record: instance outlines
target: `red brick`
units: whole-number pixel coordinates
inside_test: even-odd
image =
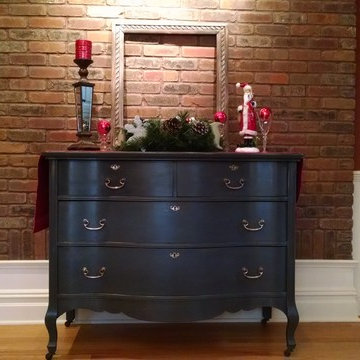
[[[338,87],[334,86],[318,86],[312,85],[307,88],[307,94],[310,96],[315,96],[319,97],[323,96],[330,97],[335,97],[339,96],[339,91]]]
[[[66,49],[66,44],[62,42],[48,42],[33,41],[29,42],[29,49],[31,52],[58,53],[64,53]]]
[[[27,145],[23,143],[2,142],[1,142],[0,145],[0,153],[4,154],[21,153],[25,153],[27,149]]]
[[[289,58],[295,60],[308,60],[306,61],[315,60],[320,60],[321,58],[321,54],[320,50],[315,50],[305,49],[307,50],[299,49],[290,49],[289,52]]]
[[[355,100],[353,99],[332,98],[331,98],[325,98],[322,100],[323,108],[336,109],[355,109]]]
[[[143,45],[141,44],[131,44],[125,43],[124,50],[125,56],[134,56],[138,55],[138,56],[142,55],[143,51]]]
[[[180,76],[181,80],[181,81],[188,82],[193,82],[210,83],[215,82],[215,73],[214,73],[210,71],[200,71],[193,73],[195,72],[189,71],[182,71]]]
[[[21,78],[26,76],[27,75],[27,71],[26,67],[14,66],[3,66],[1,67],[0,68],[0,78]]]
[[[65,94],[63,93],[49,92],[30,92],[29,95],[29,101],[35,103],[64,103],[65,101]]]
[[[154,82],[155,81],[159,82],[163,80],[163,71],[144,71],[143,75],[144,79],[144,81]],[[135,74],[138,74],[140,72],[135,72]]]
[[[46,88],[46,84],[45,80],[41,80],[23,79],[14,79],[10,80],[10,89],[17,90],[45,90]]]
[[[236,19],[236,12],[232,11],[223,10],[215,11],[203,10],[200,14],[200,20],[203,21],[214,21],[227,22],[231,23],[235,21]]]
[[[346,61],[351,62],[355,61],[355,51],[351,50],[342,50],[336,49],[338,50],[333,50],[323,51],[321,55],[322,60],[329,61]]]
[[[24,17],[14,17],[10,16],[12,17],[0,17],[0,21],[2,29],[3,28],[25,28],[27,25],[27,19]]]
[[[307,71],[308,67],[307,63],[303,61],[295,61],[291,60],[293,61],[273,61],[272,64],[272,70],[274,71],[287,72],[299,72],[303,73]]]
[[[10,180],[9,183],[9,191],[28,192],[35,192],[37,188],[37,181],[35,180]],[[23,214],[21,215],[26,215],[24,214]]]
[[[76,133],[73,131],[49,131],[47,135],[47,141],[50,142],[75,142],[77,138],[76,137]]]
[[[133,118],[137,115],[141,116],[143,118],[154,118],[159,117],[160,113],[159,107],[155,107],[141,106],[141,108],[140,109],[137,105],[136,107],[127,106],[126,109],[126,117]]]
[[[44,5],[30,4],[25,5],[21,4],[10,4],[9,7],[9,14],[14,15],[23,15],[27,16],[42,15],[46,15],[46,6]]]
[[[29,27],[32,28],[43,28],[58,29],[65,28],[66,23],[64,18],[59,18],[61,17],[55,18],[56,17],[48,18],[41,17],[37,18],[35,17],[31,17],[28,19]]]
[[[241,1],[235,0],[221,0],[220,3],[220,9],[242,10],[255,10],[256,3],[255,0],[245,0]]]
[[[311,25],[293,25],[291,26],[290,35],[293,36],[306,36],[317,37],[321,35],[321,26]]]
[[[272,23],[273,21],[273,17],[271,13],[259,12],[247,12],[243,11],[238,13],[238,21],[241,23],[252,23],[250,24],[259,23]],[[241,3],[239,1],[235,0],[237,3]]]
[[[35,65],[45,65],[46,63],[46,57],[45,55],[37,54],[13,54],[15,55],[10,55],[10,64],[16,64]]]
[[[61,5],[48,5],[47,7],[47,11],[49,15],[54,16],[69,17],[84,16],[85,14],[85,9],[83,6],[71,5],[67,6]]]
[[[200,107],[212,107],[214,103],[214,97],[212,96],[207,96],[203,95],[205,96],[184,96],[183,95],[181,104],[186,107],[193,107],[191,106]]]
[[[179,100],[178,96],[172,95],[146,95],[145,94],[144,99],[147,105],[152,106],[175,106],[179,105]]]
[[[85,18],[69,18],[68,21],[68,27],[69,29],[82,30],[82,29],[87,30],[99,30],[104,28],[105,24],[105,20],[101,19]]]
[[[29,70],[29,76],[33,78],[64,78],[66,74],[65,70],[64,68],[46,67],[31,67]]]
[[[25,228],[27,224],[26,219],[25,217],[11,217],[13,218],[7,217],[0,217],[0,228],[9,229],[18,229]],[[2,199],[4,198],[3,194],[0,194],[0,199]],[[15,195],[14,196],[16,195],[12,193],[11,195]],[[24,195],[22,194],[16,194],[19,195]]]
[[[247,60],[243,61],[239,61],[237,62],[238,68],[239,70],[246,71],[262,72],[266,71],[270,71],[272,65],[270,61],[262,60],[256,60],[250,61]]]
[[[28,127],[34,129],[63,129],[64,127],[64,119],[60,118],[53,118],[55,117],[48,118],[43,117],[39,118],[29,118],[28,123]]]
[[[185,46],[181,48],[181,55],[184,57],[204,58],[214,58],[215,56],[215,48],[211,47],[203,47],[197,46],[191,47]]]
[[[255,81],[258,83],[280,84],[286,84],[289,82],[289,78],[288,74],[284,73],[260,73],[255,75]]]
[[[145,56],[166,57],[175,57],[179,55],[179,47],[175,46],[167,45],[144,45],[143,48],[143,53]]]

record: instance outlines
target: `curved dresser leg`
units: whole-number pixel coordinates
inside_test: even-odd
[[[57,315],[54,311],[50,311],[48,310],[45,317],[45,324],[48,331],[49,337],[49,341],[47,346],[48,352],[46,355],[46,360],[51,360],[56,351],[57,343],[57,329],[56,325]]]
[[[68,327],[69,327],[75,318],[75,310],[71,310],[71,311],[66,312],[66,319],[65,326]]]
[[[299,317],[297,309],[295,304],[288,306],[287,320],[288,319],[286,330],[286,335],[287,347],[284,352],[285,357],[286,356],[290,356],[296,345],[294,334],[299,322]]]
[[[265,324],[271,319],[272,315],[272,308],[270,307],[262,307],[262,318],[261,323],[264,324]]]

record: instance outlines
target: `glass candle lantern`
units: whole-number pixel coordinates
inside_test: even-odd
[[[74,61],[79,67],[80,81],[73,83],[75,99],[75,104],[77,127],[77,132],[78,142],[69,146],[67,150],[99,150],[99,146],[90,141],[90,137],[92,136],[91,130],[92,110],[93,100],[94,84],[87,81],[88,72],[87,68],[93,61],[88,58],[78,58],[78,48],[77,51],[77,57]]]

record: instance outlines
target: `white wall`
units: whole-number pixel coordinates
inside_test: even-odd
[[[296,300],[300,316],[300,321],[358,321],[359,307],[359,289],[356,276],[359,272],[357,260],[296,260]],[[43,323],[48,301],[48,261],[0,261],[0,324],[14,324]],[[82,310],[77,313],[77,321],[82,323],[95,322],[130,322],[135,321],[120,314],[98,313]],[[233,314],[225,314],[212,321],[259,321],[261,317],[259,310],[247,312],[241,312]],[[285,316],[279,311],[274,311],[273,321],[285,321]]]

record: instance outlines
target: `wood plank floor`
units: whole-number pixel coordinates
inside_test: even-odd
[[[100,359],[109,360],[119,359],[124,360],[144,359],[149,360],[159,359],[164,360],[233,360],[284,359],[283,352],[285,345],[285,323],[270,323],[263,325],[256,323],[247,324],[243,323],[227,323],[223,324],[205,323],[194,323],[192,324],[161,324],[79,325],[74,324],[67,328],[62,324],[58,324],[58,347],[57,352],[53,359],[70,360]],[[290,359],[314,360],[360,360],[360,323],[303,323],[299,325],[296,335],[297,346]],[[5,326],[0,326],[0,360],[36,360],[45,358],[48,336],[44,325],[16,326]]]

